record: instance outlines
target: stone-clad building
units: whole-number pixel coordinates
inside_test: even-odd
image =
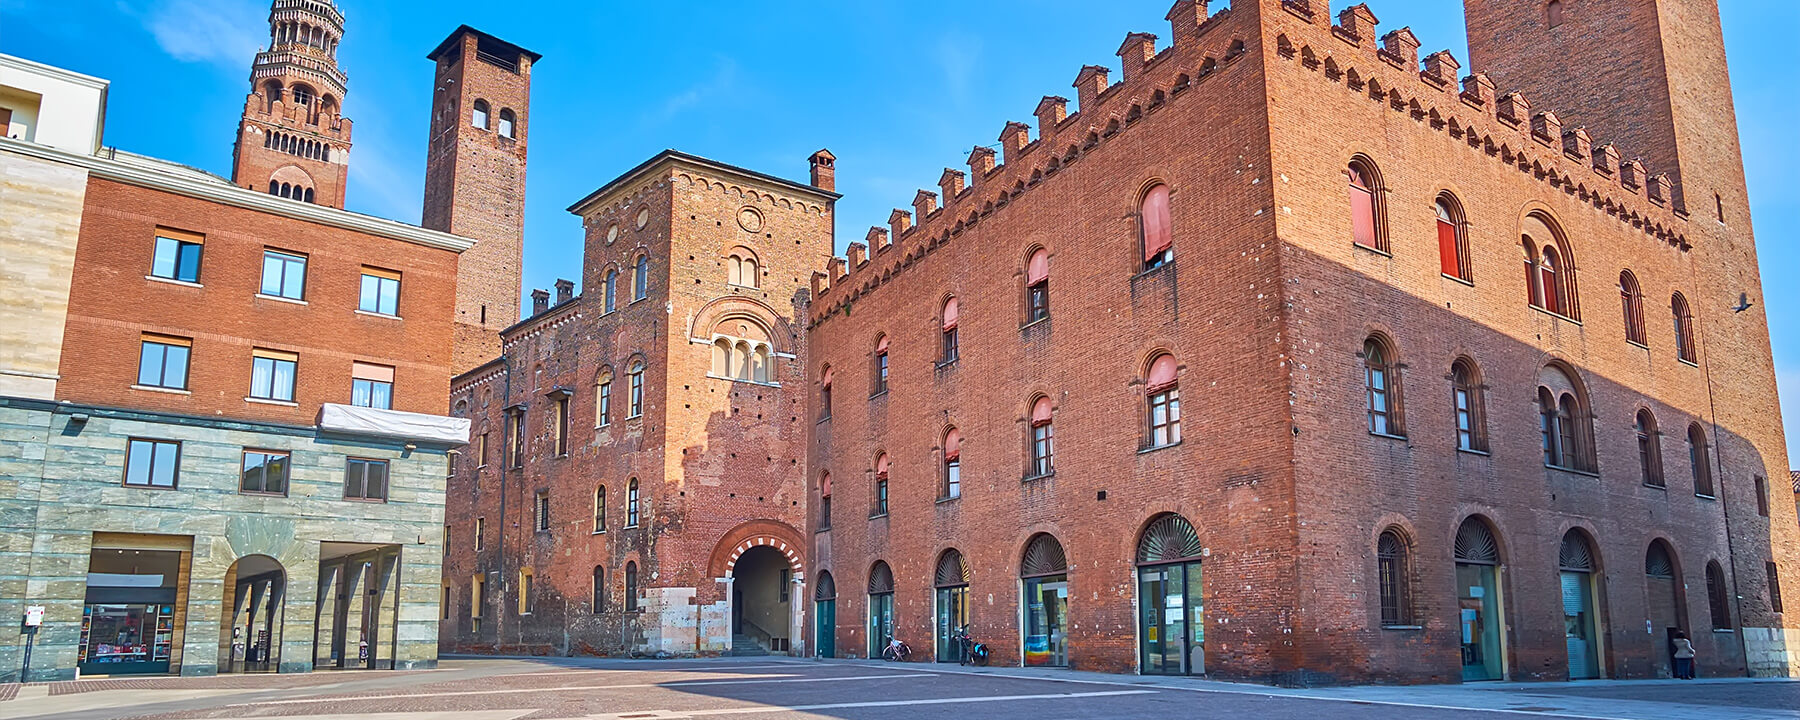
[[[1466,1],[1474,75],[1445,52],[1419,59],[1420,40],[1405,28],[1383,34],[1362,4],[1331,14],[1322,0],[1248,0],[1211,13],[1204,1],[1180,0],[1170,12],[1171,41],[1132,32],[1119,50],[1123,80],[1094,65],[1076,75],[1077,109],[1052,96],[1036,107],[1037,127],[1006,123],[999,156],[980,145],[955,169],[816,280],[808,311],[807,368],[820,423],[808,453],[816,516],[809,555],[818,588],[816,647],[856,656],[876,653],[892,634],[920,649],[966,621],[999,662],[1310,683],[1668,676],[1668,633],[1689,632],[1712,674],[1788,675],[1800,668],[1800,622],[1781,608],[1780,589],[1800,587],[1795,516],[1768,489],[1788,468],[1716,5],[1706,0]]]
[[[0,298],[0,561],[0,682],[57,680],[100,675],[310,671],[315,668],[424,668],[436,665],[444,483],[453,449],[467,443],[467,421],[446,417],[459,258],[475,240],[341,210],[341,146],[316,163],[339,163],[335,185],[321,174],[299,195],[253,181],[248,188],[200,170],[100,145],[106,82],[0,55],[0,179],[0,269],[8,279]],[[293,12],[338,15],[328,2],[276,0],[277,53],[329,53],[337,32],[287,22]],[[25,608],[45,608],[25,671]],[[241,136],[237,168],[276,149],[246,148]],[[283,47],[295,37],[313,37],[312,50]]]

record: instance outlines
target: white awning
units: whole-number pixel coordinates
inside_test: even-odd
[[[461,445],[468,443],[470,427],[469,419],[339,404],[323,404],[317,425],[322,432],[380,437],[421,442]]]

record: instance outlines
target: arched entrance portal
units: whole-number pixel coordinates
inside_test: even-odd
[[[264,555],[251,555],[238,559],[226,573],[227,594],[224,601],[225,615],[223,619],[220,644],[223,657],[219,664],[220,672],[275,672],[278,668],[286,584],[285,571],[279,561]]]
[[[759,649],[770,652],[788,652],[790,644],[790,629],[794,606],[792,592],[794,568],[783,553],[772,546],[759,545],[750,548],[738,557],[732,569],[732,612],[733,654]]]
[[[1182,516],[1171,513],[1156,517],[1140,534],[1136,556],[1140,616],[1138,628],[1140,673],[1150,675],[1199,675],[1205,673],[1204,636],[1205,626],[1201,561],[1204,549],[1193,526]]]

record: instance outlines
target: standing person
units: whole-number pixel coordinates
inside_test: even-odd
[[[1672,641],[1675,650],[1674,655],[1674,675],[1676,679],[1691,679],[1695,678],[1694,667],[1695,649],[1685,632],[1677,631]]]

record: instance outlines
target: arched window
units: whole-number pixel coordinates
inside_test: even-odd
[[[639,608],[638,595],[638,569],[636,563],[632,561],[627,563],[625,573],[625,612],[636,612]]]
[[[1572,255],[1563,234],[1549,217],[1541,213],[1532,213],[1521,222],[1521,240],[1527,265],[1528,299],[1533,306],[1572,319],[1580,319]]]
[[[750,377],[754,382],[767,383],[771,382],[771,348],[765,344],[757,344],[754,349],[751,360],[751,372]]]
[[[291,98],[295,104],[303,106],[311,106],[315,95],[313,91],[309,86],[298,84],[291,88]]]
[[[833,372],[831,367],[826,365],[821,375],[820,386],[820,420],[830,419],[832,413],[832,394]]]
[[[280,195],[280,183],[273,179],[269,182],[268,193],[272,195]]]
[[[1372,162],[1360,156],[1351,161],[1346,167],[1347,191],[1349,199],[1353,240],[1355,244],[1384,253],[1389,251],[1385,232],[1384,211],[1380,178]]]
[[[1630,342],[1640,345],[1647,345],[1647,335],[1644,322],[1643,307],[1643,298],[1638,281],[1630,271],[1621,271],[1619,282],[1621,297],[1621,303],[1626,339]]]
[[[1711,497],[1715,495],[1711,475],[1708,442],[1705,432],[1699,423],[1691,423],[1687,431],[1687,439],[1696,495]]]
[[[606,487],[603,483],[597,487],[594,493],[593,506],[593,533],[604,533],[607,529],[606,500]]]
[[[1585,392],[1572,377],[1557,366],[1546,366],[1540,373],[1538,388],[1541,441],[1546,466],[1585,472],[1595,472],[1597,468],[1593,447],[1592,421]]]
[[[733,348],[731,340],[724,337],[718,337],[713,344],[713,357],[711,374],[717,377],[726,378],[732,377],[733,366],[732,362]]]
[[[1030,446],[1031,465],[1028,471],[1031,477],[1047,476],[1054,471],[1054,448],[1053,409],[1051,401],[1048,397],[1040,396],[1031,405]]]
[[[643,412],[644,394],[644,365],[642,361],[635,361],[628,372],[628,418],[636,418],[641,416]]]
[[[945,433],[943,440],[943,464],[942,483],[940,497],[944,499],[951,499],[960,497],[960,472],[961,468],[960,459],[960,451],[961,439],[959,431],[953,427]]]
[[[1380,621],[1383,626],[1409,626],[1414,624],[1410,599],[1410,574],[1407,542],[1398,528],[1390,528],[1379,534],[1377,551]]]
[[[754,253],[745,247],[736,247],[727,255],[726,262],[728,276],[727,280],[728,284],[746,287],[760,287],[760,272],[759,263]]]
[[[872,502],[871,517],[886,516],[888,512],[889,459],[886,453],[882,453],[877,456],[875,463],[875,473]]]
[[[304,191],[303,201],[309,203],[314,202],[314,189],[310,188],[306,188]]]
[[[819,529],[830,529],[832,522],[831,502],[832,494],[832,480],[830,472],[826,471],[821,475],[820,486],[820,506]]]
[[[488,103],[484,100],[478,100],[473,103],[473,107],[471,119],[471,125],[476,128],[484,130],[489,129],[489,121],[490,109]]]
[[[1454,196],[1447,192],[1439,195],[1435,203],[1437,236],[1439,243],[1441,274],[1466,281],[1471,281],[1470,262],[1461,208]]]
[[[1712,627],[1716,630],[1729,630],[1733,628],[1729,604],[1730,600],[1729,589],[1723,570],[1717,561],[1710,561],[1706,568],[1707,593]]]
[[[1182,442],[1180,400],[1177,374],[1178,366],[1173,354],[1163,353],[1158,355],[1150,362],[1146,383],[1146,397],[1148,405],[1148,447],[1162,447]]]
[[[873,375],[872,384],[873,389],[872,396],[887,392],[889,376],[889,338],[885,335],[879,335],[873,357],[872,370]]]
[[[1388,342],[1380,336],[1371,336],[1365,340],[1363,351],[1369,432],[1373,434],[1398,437],[1404,436],[1397,368],[1397,359]]]
[[[1671,296],[1671,308],[1679,359],[1691,363],[1696,362],[1697,354],[1692,314],[1688,303],[1683,295],[1678,292]]]
[[[636,261],[634,269],[633,292],[633,301],[647,299],[649,276],[649,261],[647,255],[640,255]]]
[[[612,385],[612,372],[610,368],[603,368],[597,377],[596,386],[596,427],[605,427],[611,425]]]
[[[958,358],[958,329],[959,303],[957,297],[951,296],[942,305],[941,322],[942,357],[940,363],[945,364],[955,362]]]
[[[1026,301],[1027,308],[1026,319],[1028,323],[1044,319],[1049,316],[1048,250],[1039,248],[1032,252],[1027,261],[1026,284]]]
[[[627,528],[638,527],[640,518],[640,489],[638,479],[634,477],[628,480],[627,495]]]
[[[610,313],[616,309],[617,293],[617,270],[609,268],[606,272],[603,285],[604,308],[602,313]]]
[[[1559,27],[1565,20],[1564,7],[1561,0],[1551,0],[1547,4],[1545,9],[1546,15],[1546,23],[1551,28]]]
[[[1147,188],[1140,201],[1140,237],[1143,254],[1143,268],[1147,270],[1158,267],[1172,261],[1172,223],[1170,209],[1170,190],[1167,185],[1159,183]]]
[[[497,128],[497,134],[506,138],[515,138],[515,125],[516,117],[513,111],[509,108],[500,110]]]
[[[597,565],[593,567],[592,580],[591,614],[600,614],[604,612],[606,607],[605,599],[606,595],[605,572],[603,566]]]
[[[1647,407],[1636,412],[1635,427],[1643,484],[1654,487],[1665,487],[1662,463],[1659,433],[1654,415]]]
[[[1473,361],[1465,357],[1454,361],[1451,370],[1451,375],[1458,448],[1465,451],[1486,452],[1488,447],[1485,425],[1485,400],[1479,372]]]

